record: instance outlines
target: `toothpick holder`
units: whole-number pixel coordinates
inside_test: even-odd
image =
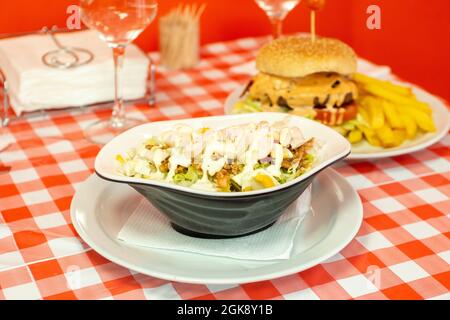
[[[198,19],[188,19],[185,17],[180,17],[178,18],[173,16],[169,19],[160,19],[159,26],[159,35],[161,59],[161,64],[169,70],[177,70],[191,68],[197,65],[200,59],[200,23]]]

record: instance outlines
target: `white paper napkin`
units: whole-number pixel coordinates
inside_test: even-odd
[[[377,65],[367,60],[358,57],[357,72],[376,78],[385,80],[386,79],[390,76],[391,72],[391,68],[387,66]]]
[[[94,54],[94,60],[89,64],[75,68],[62,70],[49,67],[42,62],[43,55],[50,51],[57,49],[50,36],[41,34],[10,38],[0,40],[0,68],[4,73],[9,83],[12,107],[18,115],[24,111],[32,111],[45,108],[46,109],[86,105],[113,100],[114,94],[114,73],[112,51],[98,36],[94,31],[87,30],[75,32],[56,34],[58,40],[65,46],[77,47],[89,50]],[[134,45],[129,45],[127,49],[123,72],[124,92],[125,99],[137,99],[145,96],[147,75],[149,62],[144,53]]]
[[[381,79],[386,79],[390,76],[391,71],[390,67],[377,65],[362,58],[358,58],[357,72],[365,74],[369,76]],[[243,74],[254,75],[258,73],[258,71],[256,68],[255,61],[251,61],[246,63],[231,67],[230,72],[238,74]]]
[[[202,239],[190,237],[177,232],[170,226],[169,220],[147,201],[144,198],[122,228],[118,235],[118,239],[132,245],[152,248],[187,252],[205,255],[216,256],[247,260],[276,260],[289,258],[293,247],[293,242],[297,229],[310,210],[311,198],[311,186],[292,204],[274,225],[267,229],[258,233],[244,237],[228,239]]]

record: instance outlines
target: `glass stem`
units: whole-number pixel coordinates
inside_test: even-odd
[[[274,39],[275,39],[279,38],[282,34],[282,31],[283,19],[282,19],[278,17],[274,17],[271,19],[272,25],[272,34]]]
[[[123,84],[122,79],[123,63],[125,52],[125,46],[118,46],[113,48],[114,69],[115,79],[114,77],[115,88],[114,97],[115,97],[112,115],[111,122],[111,126],[114,128],[120,128],[124,126],[125,122],[125,109],[123,101]]]

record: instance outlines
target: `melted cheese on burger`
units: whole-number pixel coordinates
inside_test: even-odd
[[[343,105],[348,94],[351,93],[353,100],[357,98],[358,93],[356,84],[351,80],[344,76],[334,73],[317,73],[301,78],[288,78],[278,77],[263,73],[259,73],[254,79],[254,82],[249,91],[250,98],[260,101],[264,105],[276,106],[285,103],[290,107],[294,109],[304,107],[311,108],[315,105],[320,105],[330,109],[336,106],[338,107]]]

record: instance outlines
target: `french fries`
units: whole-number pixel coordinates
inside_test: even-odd
[[[358,119],[360,119],[360,122],[369,123],[370,123],[370,117],[368,111],[361,107],[358,110],[357,120]]]
[[[348,140],[353,144],[357,143],[361,141],[362,141],[363,136],[362,131],[361,131],[357,129],[350,131],[350,132],[348,136]]]
[[[395,145],[395,138],[393,130],[386,124],[384,126],[380,128],[375,130],[375,131],[381,142],[383,146],[387,147],[391,147]]]
[[[411,107],[404,107],[400,109],[415,121],[420,129],[426,132],[434,132],[436,129],[433,121],[431,117],[426,113],[421,110]]]
[[[398,113],[395,107],[395,105],[387,101],[381,101],[382,108],[387,120],[388,124],[393,128],[400,129],[404,128],[404,126],[403,122]]]
[[[407,138],[405,130],[401,129],[395,129],[393,130],[394,136],[394,140],[395,138],[394,145],[392,146],[397,147],[395,146],[400,146],[406,139]]]
[[[415,137],[417,132],[417,125],[413,118],[406,114],[402,114],[400,113],[399,115],[404,125],[405,125],[406,135],[408,139],[411,139]]]
[[[340,132],[346,136],[349,141],[354,144],[358,143],[365,139],[369,144],[379,147],[390,148],[399,146],[409,139],[413,139],[420,133],[434,132],[436,130],[432,115],[432,111],[428,104],[417,100],[411,88],[372,78],[362,74],[355,74],[354,79],[360,88],[360,95],[356,102],[358,105],[358,115],[356,120],[353,120],[345,125],[340,127]]]
[[[417,101],[414,97],[404,96],[392,91],[389,91],[382,87],[378,87],[372,84],[367,85],[363,88],[371,94],[392,102],[396,104],[401,105],[413,106],[426,112],[431,114],[431,110],[429,109],[428,105],[422,102]]]
[[[385,117],[383,111],[383,109],[379,107],[380,103],[380,102],[377,98],[369,96],[368,96],[361,99],[361,105],[367,112],[370,120],[369,121],[370,126],[375,129],[379,129],[384,126],[385,121]]]
[[[377,146],[381,146],[381,142],[376,135],[375,130],[370,127],[360,123],[358,123],[357,126],[359,130],[363,133],[363,135],[368,142],[372,145]]]
[[[354,75],[354,80],[364,85],[372,84],[378,86],[384,87],[386,90],[390,90],[399,94],[406,96],[412,96],[412,92],[411,88],[409,88],[393,84],[393,83],[386,81],[379,80],[362,74],[358,73]]]

